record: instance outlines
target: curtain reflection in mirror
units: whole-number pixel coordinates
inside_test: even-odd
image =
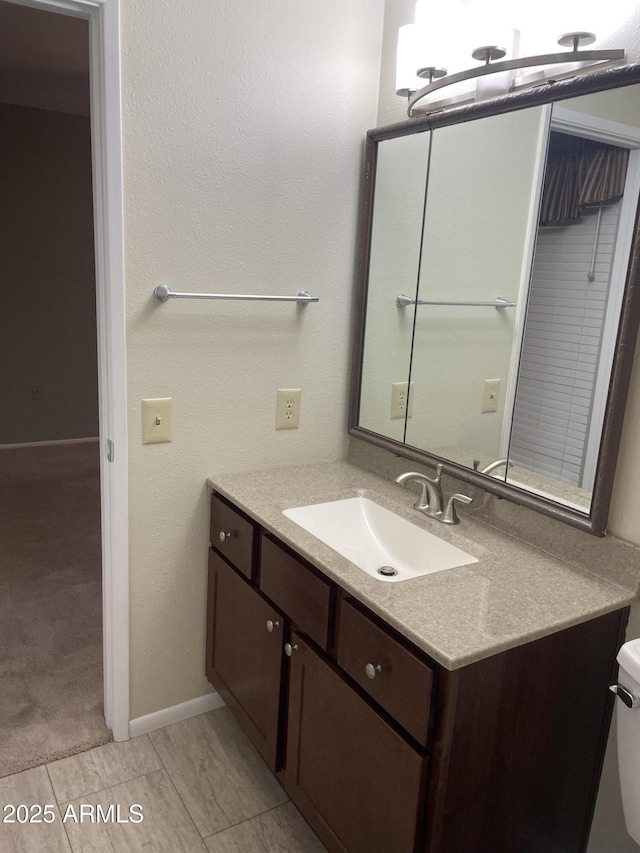
[[[612,145],[561,133],[553,132],[550,138],[540,220],[541,225],[562,225],[580,219],[586,206],[609,203],[622,197],[626,175],[628,159],[628,150]]]

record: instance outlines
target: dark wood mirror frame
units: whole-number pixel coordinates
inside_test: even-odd
[[[605,535],[628,391],[640,321],[640,204],[637,210],[632,243],[603,426],[597,467],[589,514],[583,513],[415,447],[358,426],[361,392],[372,220],[378,142],[385,140],[513,111],[560,101],[624,86],[640,84],[640,64],[597,71],[580,78],[548,83],[539,87],[480,103],[425,115],[369,131],[366,140],[365,170],[360,214],[359,261],[348,430],[349,434],[413,461],[432,466],[442,462],[444,473],[505,499],[544,514],[598,536]]]

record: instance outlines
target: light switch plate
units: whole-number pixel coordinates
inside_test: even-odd
[[[481,407],[481,413],[487,413],[496,412],[498,408],[499,393],[500,383],[501,379],[494,379],[490,380],[484,380],[483,387],[483,391]]]
[[[142,444],[172,442],[172,398],[156,398],[154,399],[142,399]]]

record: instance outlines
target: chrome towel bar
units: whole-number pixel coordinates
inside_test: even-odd
[[[157,285],[154,290],[154,296],[160,301],[164,303],[171,299],[178,298],[197,299],[233,300],[248,301],[262,301],[295,302],[299,305],[306,305],[307,303],[319,301],[319,297],[313,296],[307,291],[303,290],[294,296],[230,294],[196,293],[175,292],[165,285]]]
[[[513,302],[501,297],[497,297],[492,301],[441,301],[415,300],[408,296],[401,294],[396,297],[396,305],[399,307],[405,307],[409,305],[426,305],[449,306],[486,307],[493,307],[499,309],[510,307],[516,307],[517,303]]]

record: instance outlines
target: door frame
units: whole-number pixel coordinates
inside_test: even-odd
[[[552,104],[546,104],[541,106],[542,110],[537,145],[537,158],[532,175],[532,191],[530,199],[528,222],[528,232],[525,239],[514,327],[514,334],[502,421],[500,441],[500,458],[508,458],[517,387],[517,383],[525,326],[531,280],[531,272],[535,255],[538,231],[537,224],[542,196],[551,124]],[[507,469],[503,473],[506,480]]]
[[[89,25],[92,163],[95,255],[101,498],[104,713],[107,727],[112,730],[114,741],[129,739],[129,592],[126,346],[120,77],[120,17],[119,0],[7,0],[15,4],[86,19]]]

